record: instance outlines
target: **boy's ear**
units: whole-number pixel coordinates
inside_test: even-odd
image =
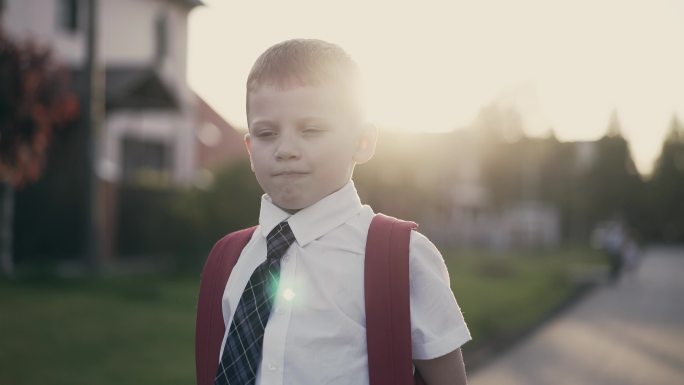
[[[361,132],[358,141],[357,148],[353,156],[354,163],[362,164],[370,160],[374,156],[378,135],[378,130],[376,126],[370,123],[365,123],[361,128]]]
[[[244,137],[244,141],[246,148],[248,152],[250,163],[250,167],[253,173],[254,171],[254,166],[252,158],[251,143],[251,137],[249,133],[250,132],[246,133]]]

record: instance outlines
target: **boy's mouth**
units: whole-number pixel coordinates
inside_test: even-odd
[[[274,176],[300,176],[308,174],[308,172],[296,171],[291,170],[287,170],[285,171],[281,171],[271,174]]]

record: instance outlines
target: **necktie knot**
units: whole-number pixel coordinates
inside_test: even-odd
[[[294,241],[295,237],[287,221],[283,221],[276,226],[267,236],[267,260],[272,262],[281,258],[285,254],[289,247]]]

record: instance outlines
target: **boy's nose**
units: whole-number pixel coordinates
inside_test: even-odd
[[[297,139],[291,134],[283,134],[280,138],[276,151],[275,155],[278,160],[282,160],[298,158],[300,155],[299,144],[298,146]]]

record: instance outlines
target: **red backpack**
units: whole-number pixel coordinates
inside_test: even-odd
[[[364,279],[369,380],[370,385],[417,385],[424,384],[417,371],[413,373],[412,366],[409,283],[409,247],[411,230],[417,228],[417,224],[376,213],[371,223],[367,237]],[[243,249],[251,238],[256,226],[228,234],[216,243],[208,257],[202,273],[197,310],[195,352],[197,385],[213,385],[219,362],[220,348],[225,332],[222,308],[222,298],[227,280]]]

